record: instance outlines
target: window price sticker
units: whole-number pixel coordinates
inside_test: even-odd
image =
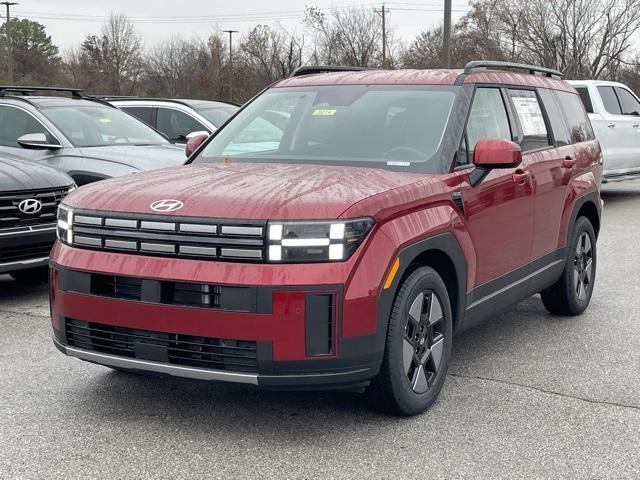
[[[545,121],[536,97],[521,97],[513,96],[512,100],[517,112],[525,136],[547,135]]]

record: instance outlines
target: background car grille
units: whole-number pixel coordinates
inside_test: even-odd
[[[68,345],[76,348],[135,359],[140,346],[154,346],[162,351],[166,350],[166,363],[201,368],[257,373],[257,347],[255,341],[229,340],[135,329],[83,321],[67,318],[65,322],[65,331]]]
[[[41,225],[46,224],[55,224],[58,204],[68,191],[68,187],[43,190],[35,190],[10,194],[0,193],[0,229],[7,229]],[[18,206],[22,201],[28,199],[36,199],[42,202],[42,209],[39,213],[31,215],[20,212]]]
[[[136,215],[74,210],[74,246],[84,248],[133,253],[154,256],[165,256],[258,262],[265,261],[265,221],[243,221],[221,220],[193,217],[168,217],[156,215]]]

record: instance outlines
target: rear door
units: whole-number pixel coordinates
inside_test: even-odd
[[[476,269],[475,287],[471,294],[471,304],[474,312],[481,311],[496,293],[502,290],[513,296],[523,296],[527,290],[523,279],[526,275],[524,268],[530,260],[533,228],[533,207],[532,192],[528,169],[528,158],[516,169],[493,169],[478,185],[462,187],[462,193],[467,229],[473,241],[476,253]],[[518,140],[515,125],[509,119],[507,107],[506,91],[499,88],[479,87],[475,93],[461,150],[458,155],[459,168],[464,168],[463,162],[471,163],[475,146],[478,141],[485,138]]]
[[[611,175],[640,170],[640,138],[640,120],[638,116],[632,115],[625,115],[617,91],[617,87],[606,85],[602,85],[597,87],[604,109],[602,115],[607,132],[599,136],[603,149],[605,174]]]

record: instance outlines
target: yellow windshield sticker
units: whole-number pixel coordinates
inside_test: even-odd
[[[106,118],[101,118],[98,120],[102,123],[112,123],[112,121],[108,118],[104,117]]]
[[[315,116],[334,116],[337,110],[335,109],[317,109],[313,111],[312,115]]]

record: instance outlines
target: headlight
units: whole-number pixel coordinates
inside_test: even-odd
[[[73,244],[73,210],[70,208],[62,204],[60,204],[58,208],[57,221],[57,236],[59,240],[70,245]]]
[[[344,261],[352,255],[365,238],[375,223],[372,218],[361,218],[345,221],[334,220],[322,221],[316,221],[268,222],[268,261],[278,263]]]

